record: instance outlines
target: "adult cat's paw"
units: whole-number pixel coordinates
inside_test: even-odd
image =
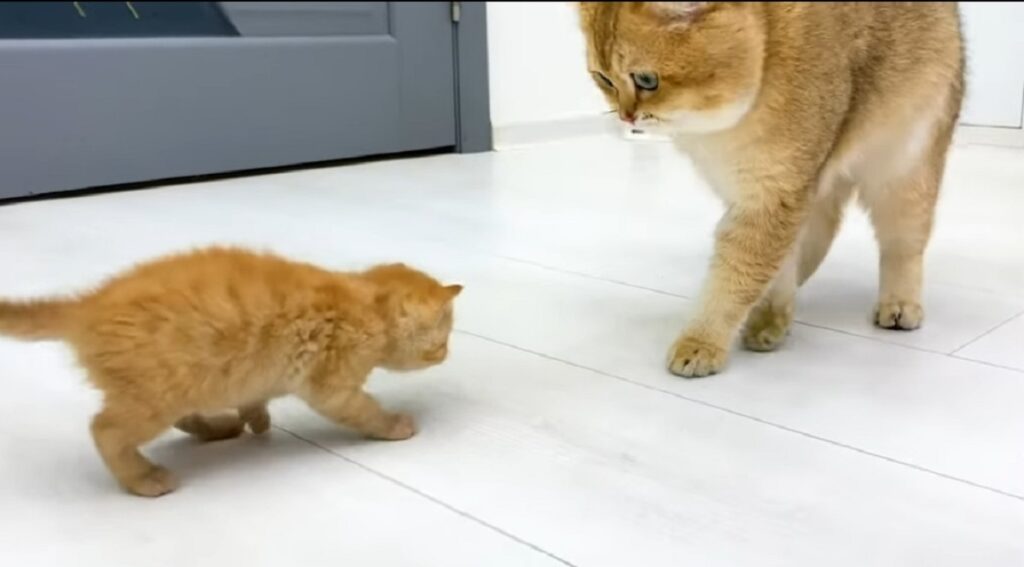
[[[723,368],[726,362],[728,353],[727,349],[702,340],[684,336],[677,340],[670,350],[668,360],[668,369],[675,375],[687,378],[694,378],[703,377],[717,373]]]
[[[791,304],[787,306],[774,306],[766,302],[754,308],[749,315],[744,329],[743,338],[744,346],[750,350],[760,352],[768,352],[776,349],[784,342],[791,324],[793,310]]]
[[[875,324],[881,328],[895,330],[913,330],[920,327],[924,316],[924,311],[921,305],[915,302],[893,301],[884,301],[877,304],[875,312]]]
[[[387,429],[383,431],[377,437],[384,440],[404,440],[410,438],[417,433],[415,423],[412,417],[406,414],[394,414],[389,420],[389,424]]]

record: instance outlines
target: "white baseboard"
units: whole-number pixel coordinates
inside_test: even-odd
[[[616,118],[612,113],[536,122],[507,124],[493,127],[493,143],[495,150],[500,150],[577,138],[600,136],[616,135],[620,129]]]
[[[617,136],[628,140],[645,141],[667,141],[666,138],[650,135],[640,132],[631,132],[623,127],[613,114],[603,114],[537,122],[509,124],[495,127],[493,133],[495,150],[500,150],[579,138],[598,136]],[[1024,148],[1024,129],[965,125],[960,125],[954,134],[954,145],[987,145],[1018,148]]]
[[[1024,129],[1020,128],[989,127],[965,125],[959,125],[954,135],[954,145],[985,145],[1020,148],[1024,148]]]

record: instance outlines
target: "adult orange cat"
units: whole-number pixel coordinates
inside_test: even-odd
[[[746,320],[743,340],[748,349],[772,351],[782,343],[792,320],[796,288],[813,274],[829,249],[846,204],[855,189],[870,215],[880,248],[880,290],[874,313],[875,324],[888,329],[915,329],[922,323],[922,264],[949,144],[962,102],[964,63],[959,17],[955,3],[879,3],[581,2],[581,26],[586,38],[588,63],[594,80],[623,121],[668,134],[690,157],[727,206],[718,227],[713,259],[696,315],[669,351],[668,369],[684,377],[705,376],[723,369],[731,342]]]
[[[438,364],[447,357],[447,343],[453,322],[453,300],[462,288],[457,285],[443,286],[427,275],[400,264],[378,266],[361,273],[342,273],[238,249],[213,248],[151,261],[117,276],[94,291],[75,298],[18,302],[0,301],[0,333],[28,340],[58,339],[68,342],[104,398],[103,407],[92,423],[93,438],[107,466],[124,488],[142,496],[160,496],[178,486],[171,473],[140,455],[139,447],[173,425],[206,441],[240,436],[245,426],[260,434],[271,426],[266,404],[269,399],[294,393],[327,418],[376,439],[403,440],[416,433],[410,416],[386,411],[362,387],[372,369],[412,370]]]

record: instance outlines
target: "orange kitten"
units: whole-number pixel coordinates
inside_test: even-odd
[[[70,343],[92,381],[104,394],[103,408],[91,423],[94,440],[110,471],[127,490],[143,496],[159,496],[177,488],[173,475],[143,457],[137,448],[173,425],[206,441],[240,436],[246,424],[255,433],[265,432],[271,424],[266,405],[269,399],[294,393],[327,418],[376,439],[403,440],[416,433],[411,417],[387,411],[361,389],[372,369],[414,370],[444,362],[452,324],[453,300],[462,288],[457,285],[444,286],[424,274],[400,264],[379,266],[361,273],[339,273],[269,255],[234,249],[214,248],[157,260],[138,266],[79,298],[18,302],[0,301],[0,333],[28,340],[59,339]]]
[[[726,204],[726,212],[718,226],[714,257],[695,318],[669,350],[669,371],[685,377],[705,376],[723,369],[732,340],[745,322],[744,345],[755,351],[773,350],[782,343],[792,321],[796,289],[814,273],[828,251],[848,201],[855,189],[871,216],[880,248],[879,293],[874,312],[875,324],[886,329],[916,329],[922,322],[921,294],[924,251],[929,238],[940,181],[963,93],[964,57],[956,3],[896,2],[585,2],[579,7],[590,67],[595,82],[624,121],[667,133],[690,158]]]

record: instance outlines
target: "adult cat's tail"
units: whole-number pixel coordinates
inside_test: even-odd
[[[33,341],[63,338],[69,325],[71,310],[78,302],[67,300],[54,299],[48,300],[11,301],[0,300],[0,335],[5,335],[20,339]]]

